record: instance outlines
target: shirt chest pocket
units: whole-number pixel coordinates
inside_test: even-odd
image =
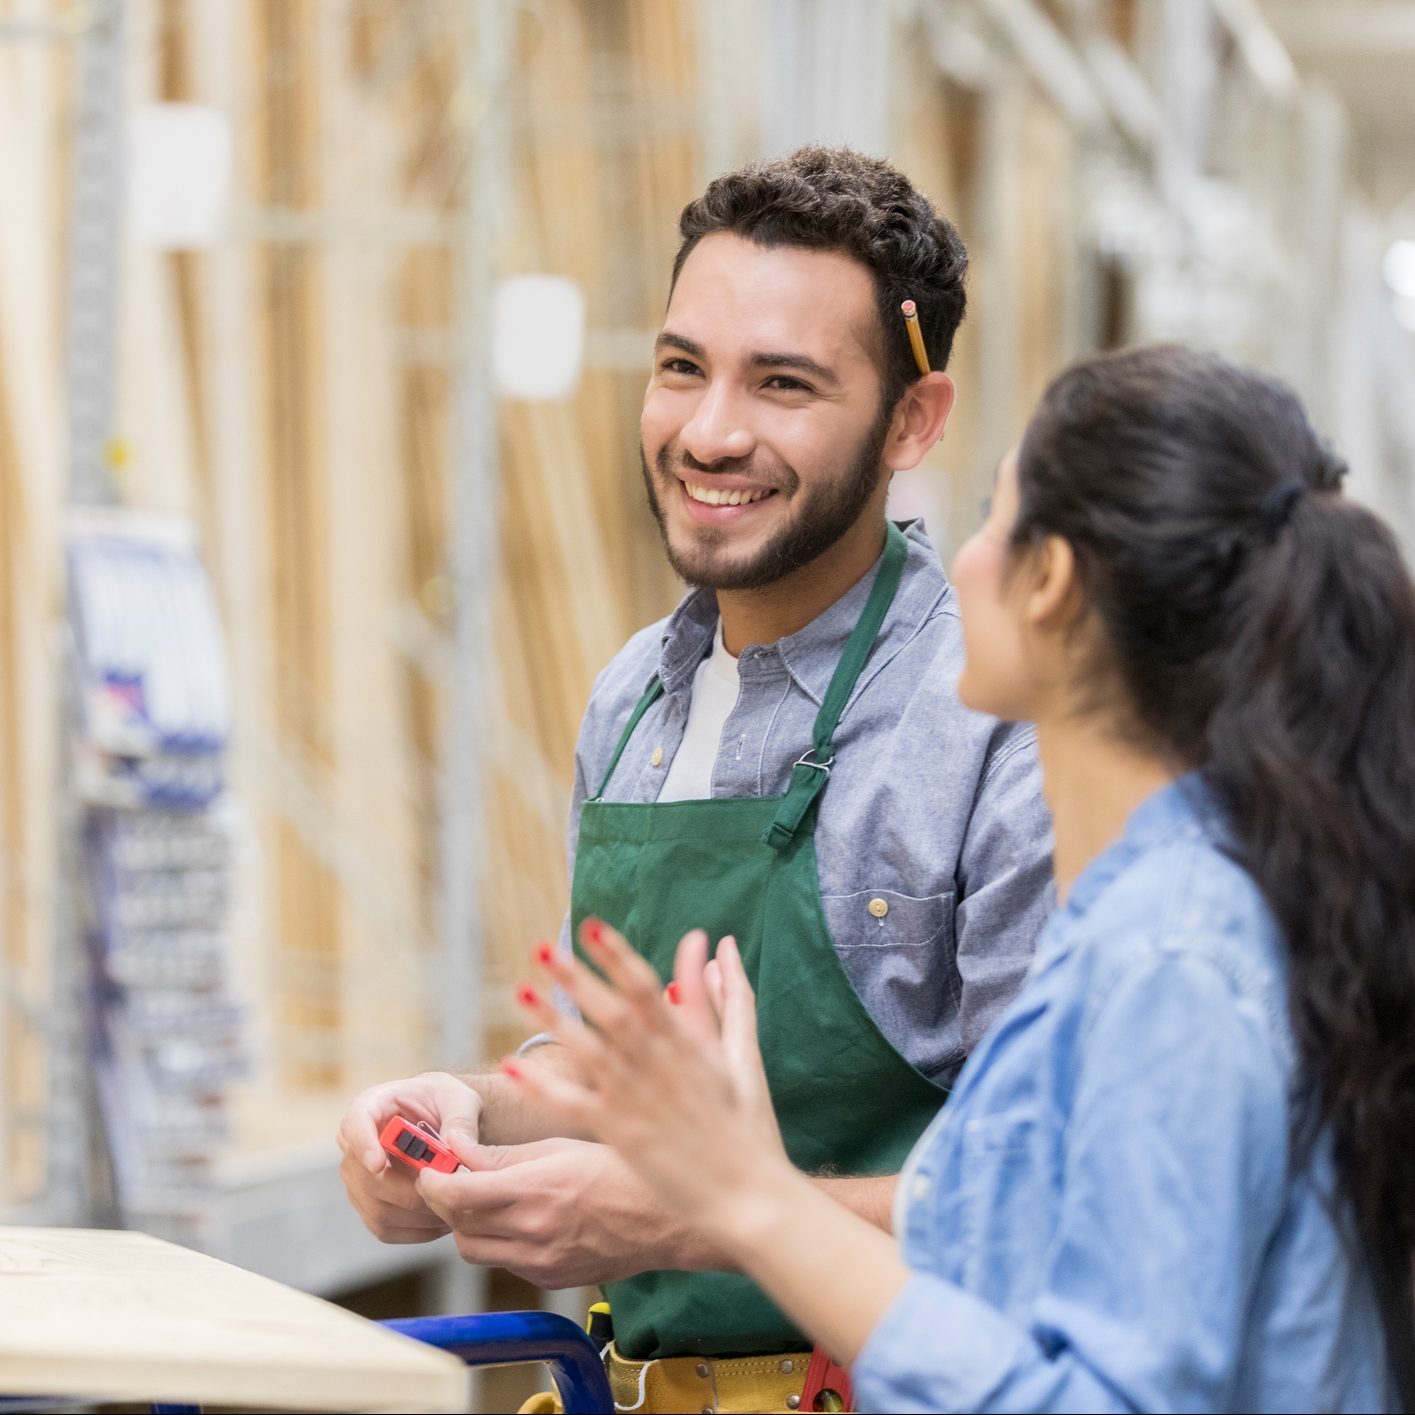
[[[886,889],[866,889],[847,894],[822,896],[822,905],[832,938],[838,949],[867,948],[886,948],[940,950],[952,956],[955,895],[951,892],[929,896],[914,896]]]

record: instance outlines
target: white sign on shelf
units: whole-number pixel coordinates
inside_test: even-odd
[[[128,231],[139,244],[166,250],[198,249],[214,245],[224,233],[232,179],[232,137],[228,118],[214,107],[186,103],[157,103],[140,106],[130,121],[128,165]]]
[[[583,295],[577,283],[559,276],[528,275],[507,278],[498,283],[493,297],[492,324],[493,369],[497,390],[503,397],[551,402],[569,397],[578,385],[585,339],[585,315]]]

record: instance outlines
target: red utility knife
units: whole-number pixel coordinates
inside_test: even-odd
[[[423,1122],[410,1122],[399,1116],[389,1121],[381,1133],[380,1142],[387,1152],[418,1169],[430,1168],[441,1173],[451,1173],[459,1167],[460,1162],[432,1128]]]

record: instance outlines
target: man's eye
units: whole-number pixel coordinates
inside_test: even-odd
[[[776,375],[766,379],[766,386],[775,388],[781,391],[796,392],[811,392],[810,386],[800,381],[787,375]]]
[[[671,358],[663,361],[660,366],[661,372],[683,375],[693,375],[699,371],[696,365],[685,359],[679,358]]]

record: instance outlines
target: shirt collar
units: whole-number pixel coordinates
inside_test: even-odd
[[[658,676],[667,694],[671,694],[690,684],[700,662],[710,651],[719,616],[716,596],[713,590],[698,588],[690,591],[677,607],[665,625],[661,643]]]
[[[882,555],[870,572],[813,621],[794,634],[767,645],[749,646],[764,654],[776,654],[802,691],[819,705],[827,691],[845,642],[860,616],[879,571]],[[908,640],[950,590],[937,553],[920,520],[901,524],[909,547],[897,592],[880,633],[880,642]],[[689,684],[699,663],[710,650],[719,615],[716,594],[709,589],[694,589],[686,596],[665,625],[658,673],[666,692],[670,694]]]

